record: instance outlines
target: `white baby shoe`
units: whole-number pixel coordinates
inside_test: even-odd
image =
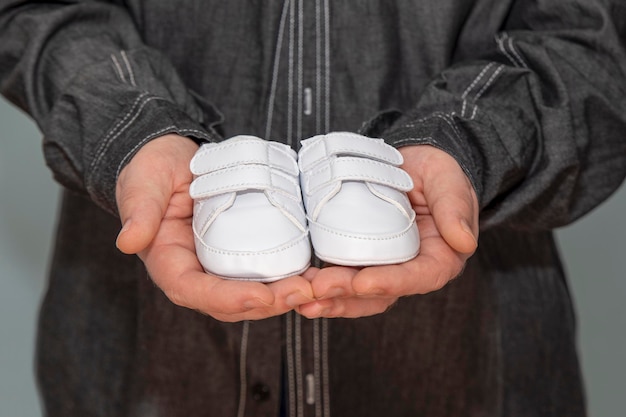
[[[207,272],[226,278],[270,282],[303,272],[310,264],[311,251],[298,177],[299,173],[295,153],[289,146],[276,142],[267,141],[251,136],[237,136],[222,142],[205,144],[197,151],[190,164],[190,169],[196,177],[192,183],[189,192],[194,201],[193,227],[197,256]]]
[[[418,255],[420,241],[414,213],[406,193],[414,187],[410,176],[399,167],[403,162],[402,155],[394,148],[388,145],[381,139],[374,139],[348,132],[336,132],[303,140],[298,157],[300,180],[312,243],[316,255],[322,260],[339,265],[359,266],[402,263]]]

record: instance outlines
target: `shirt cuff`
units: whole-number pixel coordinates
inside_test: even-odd
[[[380,134],[385,142],[397,148],[412,145],[431,145],[451,155],[458,163],[469,179],[480,201],[483,193],[481,154],[478,150],[472,148],[469,136],[462,126],[456,122],[453,115],[449,114],[436,112],[417,120],[408,120],[401,118],[390,127]],[[377,117],[386,122],[384,117]]]
[[[204,126],[189,116],[175,104],[163,98],[142,93],[119,118],[105,134],[99,143],[85,177],[85,184],[87,191],[94,202],[113,214],[118,215],[115,193],[117,179],[120,172],[144,144],[154,139],[164,135],[173,133],[190,138],[198,143],[220,141],[220,136],[211,126]]]

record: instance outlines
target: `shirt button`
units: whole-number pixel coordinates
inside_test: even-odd
[[[258,383],[251,387],[252,398],[256,401],[259,402],[263,402],[268,400],[270,396],[270,388],[266,385],[262,383]]]

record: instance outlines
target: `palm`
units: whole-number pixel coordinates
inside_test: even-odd
[[[402,149],[405,160],[404,168],[414,180],[414,188],[409,194],[409,198],[417,215],[421,241],[420,253],[416,258],[403,264],[360,268],[334,266],[320,270],[312,281],[314,295],[320,300],[300,307],[298,311],[309,317],[328,316],[359,317],[383,312],[401,296],[426,293],[439,289],[460,273],[466,260],[476,248],[475,236],[477,232],[477,201],[469,181],[456,162],[444,152],[428,146],[414,146]],[[468,218],[466,227],[460,222],[460,218]],[[467,226],[472,229],[468,234]]]
[[[203,312],[223,321],[233,321],[264,318],[284,313],[295,306],[312,300],[312,292],[309,282],[301,276],[291,277],[269,285],[259,283],[227,280],[205,273],[196,256],[192,227],[193,202],[187,191],[192,178],[188,165],[198,147],[187,139],[176,136],[158,138],[145,146],[122,172],[118,181],[118,202],[122,219],[129,217],[133,219],[131,228],[119,236],[118,245],[126,253],[137,253],[144,262],[152,279],[174,303]]]
[[[191,225],[193,212],[193,201],[185,191],[188,187],[191,177],[189,181],[185,181],[176,187],[167,206],[160,226],[152,242],[144,251],[140,252],[141,258],[148,258],[151,252],[167,251],[175,248],[179,251],[179,256],[185,259],[188,253],[194,254],[194,247],[193,234]],[[196,260],[194,270],[203,271],[200,265]],[[176,257],[171,259],[179,260]]]

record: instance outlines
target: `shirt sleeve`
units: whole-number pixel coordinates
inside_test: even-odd
[[[184,85],[171,63],[162,55],[144,44],[126,10],[111,3],[92,1],[33,2],[0,0],[0,87],[2,94],[33,117],[44,134],[44,155],[57,180],[66,187],[87,195],[100,206],[116,215],[115,186],[119,172],[143,144],[161,135],[175,133],[200,141],[216,141],[219,137],[214,128],[221,120],[221,115],[207,102],[194,96]]]
[[[460,60],[430,83],[414,109],[397,120],[383,135],[391,145],[429,144],[444,150],[456,158],[474,185],[481,207],[481,228],[498,225],[526,230],[550,229],[569,223],[595,207],[620,185],[626,173],[626,58],[620,36],[624,35],[625,6],[594,0],[532,0],[513,2],[507,20],[490,45],[478,45],[459,52]]]

